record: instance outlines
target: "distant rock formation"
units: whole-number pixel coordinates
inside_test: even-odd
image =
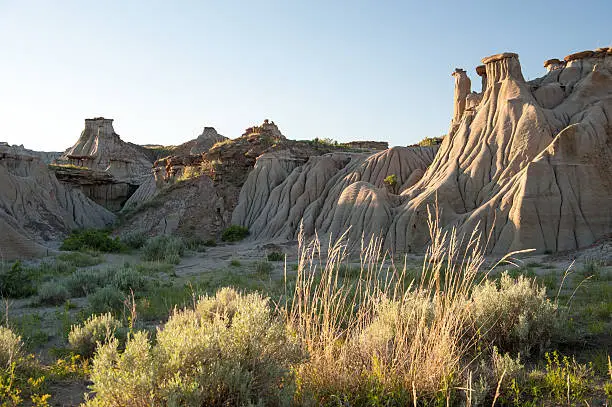
[[[524,79],[517,53],[503,53],[484,58],[477,70],[483,85],[481,93],[471,92],[471,83],[464,69],[455,70],[454,111],[449,131],[436,154],[419,150],[390,150],[363,157],[336,153],[313,158],[305,165],[297,166],[285,157],[262,156],[243,188],[232,222],[249,227],[253,239],[293,239],[301,222],[306,233],[337,236],[350,226],[352,238],[375,235],[383,236],[387,248],[397,252],[423,251],[429,241],[427,211],[437,205],[442,227],[457,227],[460,234],[468,235],[478,228],[488,240],[488,250],[497,253],[533,248],[543,253],[581,248],[612,232],[612,89],[612,47],[568,55],[564,60],[546,60],[547,75],[528,82]],[[397,189],[383,188],[384,176],[398,175]]]
[[[64,183],[78,188],[94,201],[114,212],[120,211],[125,203],[151,173],[152,163],[146,148],[125,142],[114,131],[111,119],[99,118],[85,119],[85,128],[76,144],[54,161],[51,169],[55,171],[57,178]]]
[[[217,143],[228,140],[228,138],[222,135],[218,134],[214,127],[204,127],[202,133],[197,138],[184,143],[174,148],[173,149],[170,155],[181,157],[192,155],[201,155],[205,153]],[[161,159],[166,157],[160,157]]]
[[[189,150],[179,146],[174,150],[172,155],[155,162],[153,173],[139,188],[125,205],[123,229],[139,229],[153,234],[162,233],[176,233],[188,237],[192,236],[205,239],[218,237],[223,229],[231,223],[231,216],[238,202],[241,189],[257,162],[262,162],[267,157],[277,157],[287,162],[287,170],[303,165],[312,157],[335,151],[345,151],[349,147],[330,145],[308,141],[293,141],[286,138],[273,121],[265,120],[261,125],[248,128],[242,136],[232,140],[223,138],[203,154],[195,155],[191,154],[191,145],[185,143]],[[212,130],[203,132],[208,134],[208,138],[215,138]]]
[[[137,184],[143,176],[150,173],[151,167],[151,162],[140,146],[124,142],[115,132],[112,124],[114,119],[99,118],[85,119],[85,128],[76,144],[65,152],[55,163],[88,168],[94,170],[104,171],[110,174],[117,180]]]
[[[80,191],[66,187],[59,182],[41,159],[40,154],[26,150],[22,146],[12,147],[5,143],[0,143],[0,258],[5,259],[26,258],[45,254],[47,250],[44,244],[58,239],[73,229],[90,227],[101,228],[113,223],[115,216],[90,200]]]

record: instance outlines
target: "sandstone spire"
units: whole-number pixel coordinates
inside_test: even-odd
[[[471,91],[471,82],[465,70],[458,68],[450,75],[455,79],[454,102],[453,117],[451,123],[451,129],[450,134],[454,133],[458,127],[466,107],[466,97]]]

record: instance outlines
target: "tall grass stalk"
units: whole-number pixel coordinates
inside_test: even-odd
[[[318,238],[306,243],[301,232],[299,236],[299,260],[295,292],[291,302],[286,309],[287,324],[295,330],[306,346],[310,359],[298,369],[303,394],[317,392],[316,398],[325,399],[325,394],[358,394],[372,391],[373,382],[380,393],[398,396],[397,389],[416,389],[420,396],[427,395],[434,397],[442,391],[448,394],[467,366],[464,360],[476,342],[472,331],[465,329],[469,322],[470,293],[484,262],[484,249],[476,232],[465,241],[458,239],[456,231],[444,232],[430,213],[429,220],[431,243],[424,260],[421,275],[409,280],[405,265],[398,270],[390,257],[383,249],[383,239],[373,239],[368,243],[362,242],[360,276],[356,279],[343,278],[338,271],[347,258],[346,233],[334,243],[330,242],[324,257]],[[382,312],[390,304],[393,332],[387,335],[374,329]]]

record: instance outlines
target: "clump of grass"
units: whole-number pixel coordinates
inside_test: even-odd
[[[241,267],[242,265],[242,264],[239,260],[235,259],[232,259],[230,262],[230,266],[235,267]]]
[[[191,308],[175,311],[163,328],[158,329],[156,341],[153,345],[145,332],[137,332],[129,338],[123,353],[119,351],[118,341],[113,339],[99,348],[94,359],[91,376],[95,398],[86,404],[93,406],[130,405],[177,405],[192,406],[251,405],[264,403],[268,405],[290,405],[295,388],[291,366],[301,360],[304,355],[296,340],[286,329],[282,322],[271,313],[267,299],[255,294],[242,295],[231,289],[222,289],[213,297],[203,297]]]
[[[119,290],[125,293],[129,293],[131,289],[134,292],[142,292],[146,290],[148,285],[148,281],[146,277],[131,267],[124,267],[114,270],[110,273],[112,276],[110,284]]]
[[[200,238],[196,237],[192,237],[184,240],[186,249],[192,251],[203,253],[206,249],[205,250],[206,245],[204,240]]]
[[[461,245],[454,231],[443,234],[434,218],[430,218],[431,242],[417,280],[406,268],[385,267],[381,241],[373,241],[362,248],[359,278],[352,272],[346,272],[347,244],[339,242],[330,246],[326,256],[321,256],[322,249],[317,241],[305,245],[300,236],[299,263],[295,291],[287,307],[287,323],[303,341],[310,356],[309,360],[297,368],[301,388],[295,399],[304,405],[313,399],[322,404],[338,398],[347,405],[392,404],[434,403],[456,399],[466,361],[478,358],[479,349],[508,346],[500,332],[513,332],[517,324],[527,331],[525,335],[510,340],[530,349],[538,346],[548,338],[539,332],[549,327],[536,326],[535,321],[541,321],[533,314],[544,310],[546,314],[542,320],[548,323],[553,316],[548,311],[553,309],[532,280],[524,279],[515,291],[509,287],[509,277],[502,277],[503,288],[498,289],[493,282],[483,281],[481,269],[484,263],[484,252],[476,232]],[[474,308],[488,308],[490,300],[506,304],[516,297],[517,303],[504,308],[513,315],[483,319],[474,313]],[[493,337],[484,337],[481,332],[493,332]],[[528,317],[527,324],[520,325],[524,317]]]
[[[70,297],[70,293],[66,287],[62,283],[58,281],[48,281],[40,286],[38,290],[38,303],[44,305],[59,305],[64,303]]]
[[[276,262],[285,260],[285,254],[281,252],[275,251],[268,253],[267,258],[268,261],[272,261]]]
[[[165,262],[171,264],[180,264],[180,258],[184,255],[185,247],[184,242],[180,238],[169,236],[158,236],[148,240],[144,247],[142,257],[143,261],[154,261]]]
[[[68,336],[68,341],[71,349],[75,352],[86,358],[92,357],[98,344],[107,343],[110,339],[116,335],[118,329],[121,328],[121,323],[109,313],[99,315],[91,315],[83,324],[77,325],[73,325]]]
[[[242,226],[236,225],[231,225],[222,232],[222,240],[228,242],[236,242],[242,240],[248,236],[249,234],[248,228]]]
[[[122,250],[124,246],[121,243],[119,238],[114,238],[110,237],[110,232],[106,230],[90,229],[73,231],[64,241],[59,250],[68,251],[77,251],[90,250],[102,252],[118,252]]]
[[[85,267],[97,265],[103,262],[103,258],[99,255],[81,252],[73,252],[69,253],[61,253],[57,258],[62,261],[72,266],[77,267]]]
[[[259,262],[255,262],[255,273],[261,276],[268,276],[272,273],[273,269],[273,267],[271,263],[267,261],[257,261]]]
[[[92,293],[98,289],[108,284],[111,276],[108,270],[102,270],[87,269],[83,270],[78,270],[66,279],[64,283],[69,291],[71,296],[76,297],[82,297]]]

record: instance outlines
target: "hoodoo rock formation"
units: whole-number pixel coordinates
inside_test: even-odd
[[[427,210],[437,204],[441,224],[446,227],[457,227],[460,234],[469,234],[478,227],[488,241],[488,251],[499,252],[532,248],[542,252],[581,248],[612,232],[612,70],[612,49],[602,48],[570,55],[561,60],[546,60],[547,75],[529,82],[524,79],[517,53],[502,53],[483,59],[476,72],[483,78],[482,93],[471,93],[469,79],[464,70],[456,69],[454,111],[449,133],[437,152],[420,149],[393,149],[370,155],[332,154],[313,158],[301,166],[283,156],[261,156],[242,190],[238,206],[233,215],[233,222],[249,227],[254,239],[294,239],[301,222],[305,232],[338,235],[351,225],[351,237],[381,235],[389,249],[400,252],[421,251],[428,244]],[[399,184],[392,191],[383,184],[385,177],[395,173]]]
[[[85,120],[85,128],[76,144],[59,157],[53,164],[51,168],[55,171],[57,178],[64,183],[80,188],[88,197],[112,211],[119,211],[130,197],[146,179],[151,172],[152,164],[145,148],[134,144],[124,142],[113,128],[112,119],[96,118]]]
[[[26,150],[22,147],[12,147],[5,143],[0,143],[0,259],[9,259],[31,257],[45,254],[47,250],[44,243],[60,238],[73,229],[90,227],[101,228],[113,223],[115,216],[90,200],[79,190],[66,187],[60,183],[42,160],[40,154]]]

